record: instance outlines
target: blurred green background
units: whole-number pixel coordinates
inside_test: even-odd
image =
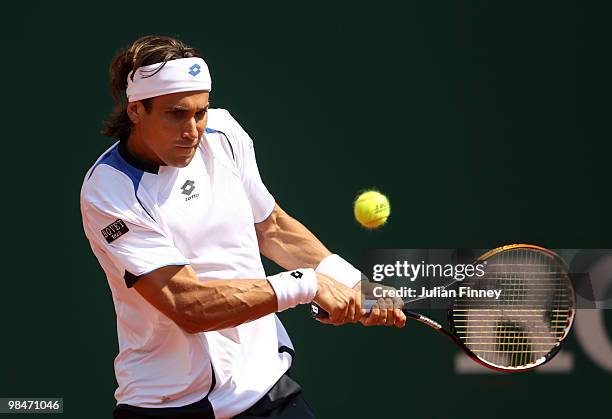
[[[3,223],[2,339],[0,365],[0,396],[64,397],[66,418],[110,418],[114,402],[115,379],[112,366],[117,349],[114,309],[106,280],[82,232],[78,196],[84,172],[112,141],[99,135],[100,123],[112,109],[106,70],[115,51],[143,34],[174,35],[202,51],[213,75],[213,107],[227,108],[254,138],[262,178],[281,206],[312,229],[330,248],[356,263],[363,248],[483,248],[511,242],[531,242],[554,248],[610,248],[612,201],[609,187],[611,151],[611,4],[607,2],[530,1],[352,2],[168,2],[152,0],[144,2],[26,2],[3,6],[2,41],[4,178]],[[454,347],[422,325],[409,324],[404,330],[326,327],[310,320],[304,307],[281,315],[298,351],[293,370],[318,418],[373,417],[497,418],[595,416],[610,415],[611,373],[586,354],[583,344],[572,335],[566,348],[573,361],[568,372],[513,375],[457,374]],[[393,212],[387,227],[368,233],[353,222],[351,204],[358,190],[376,186],[390,197]],[[608,341],[612,340],[612,315],[605,313]],[[279,269],[268,262],[269,274]]]

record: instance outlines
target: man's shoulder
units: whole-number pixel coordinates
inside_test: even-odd
[[[120,157],[117,149],[118,142],[104,152],[96,161],[86,173],[81,190],[81,199],[82,203],[93,202],[102,202],[111,203],[115,202],[119,205],[131,204],[136,198],[136,194],[140,180],[142,176],[142,172],[130,166]]]
[[[221,108],[208,109],[209,115],[208,114],[207,132],[216,131],[222,132],[227,134],[231,131],[233,131],[237,123],[228,110]]]
[[[226,109],[210,109],[209,118],[206,130],[208,133],[215,132],[220,132],[228,136],[228,140],[238,146],[237,152],[239,152],[243,149],[253,148],[253,142],[250,136]]]

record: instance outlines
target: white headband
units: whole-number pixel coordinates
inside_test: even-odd
[[[129,102],[134,102],[140,100],[172,93],[203,90],[211,91],[211,79],[207,64],[202,58],[193,57],[167,61],[161,70],[152,76],[151,75],[160,67],[161,63],[154,64],[140,67],[135,70],[134,80],[131,79],[132,71],[128,76],[128,83],[126,94]]]

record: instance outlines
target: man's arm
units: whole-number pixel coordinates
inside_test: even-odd
[[[294,269],[298,267],[304,267],[317,268],[321,261],[332,254],[305,226],[289,215],[276,204],[270,216],[265,220],[255,225],[261,253],[285,269]],[[362,324],[367,326],[376,325],[383,325],[403,327],[407,318],[398,306],[397,302],[380,299],[373,309],[372,314],[361,319]],[[366,281],[359,281],[352,289],[357,293],[361,293],[363,285],[366,287],[365,292],[374,285]],[[337,288],[347,288],[339,283]],[[336,277],[335,281],[345,279]],[[358,294],[357,299],[362,299]]]
[[[277,307],[277,300],[273,288],[266,279],[254,280],[223,280],[199,281],[190,265],[184,266],[169,266],[160,268],[140,278],[134,285],[134,289],[155,307],[182,328],[189,333],[195,333],[232,327],[259,318],[276,311]]]
[[[323,259],[332,253],[301,223],[289,215],[276,204],[268,219],[255,224],[260,251],[265,256],[280,266],[289,270],[301,267],[316,268]]]
[[[279,299],[269,279],[210,280],[200,281],[189,264],[184,266],[169,266],[160,268],[139,278],[134,287],[139,294],[160,311],[189,333],[196,333],[233,327],[262,317],[278,310]],[[314,300],[330,313],[330,322],[337,324],[358,321],[360,314],[358,309],[359,299],[352,293],[338,288],[336,281],[324,275],[316,274],[316,293]],[[284,284],[293,279],[287,278],[279,283]]]

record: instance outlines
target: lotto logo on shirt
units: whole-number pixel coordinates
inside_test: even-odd
[[[182,194],[187,195],[187,196],[184,201],[188,201],[196,198],[199,197],[199,196],[198,192],[192,195],[192,193],[195,189],[195,182],[191,180],[187,180],[180,189]]]
[[[112,223],[101,230],[103,236],[109,244],[120,237],[124,234],[128,232],[129,230],[127,226],[121,219],[118,219]]]

